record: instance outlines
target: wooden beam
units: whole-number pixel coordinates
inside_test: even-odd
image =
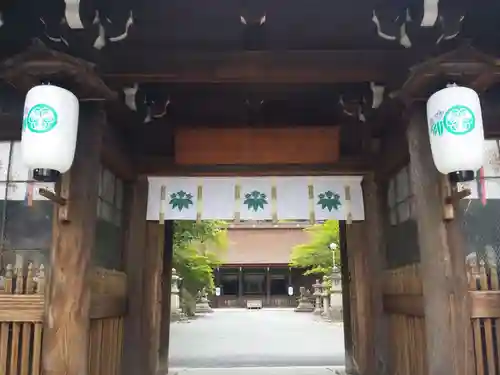
[[[500,291],[470,291],[472,310],[471,315],[471,319],[486,318],[490,318],[495,319],[500,318]]]
[[[397,77],[398,72],[405,76],[409,67],[424,57],[422,51],[410,50],[382,50],[352,51],[348,50],[332,51],[278,51],[212,52],[180,52],[166,51],[153,47],[129,47],[111,51],[107,57],[107,66],[103,66],[105,80],[123,83],[147,82],[188,83],[252,83],[281,84],[344,83],[378,81],[379,82],[394,81]]]
[[[338,161],[340,153],[340,127],[331,127],[307,126],[309,127],[271,128],[256,129],[252,128],[226,129],[178,129],[175,133],[175,162],[183,167],[193,165],[228,165],[249,164],[262,165],[287,163],[300,165],[315,164],[333,164]]]
[[[23,294],[0,294],[0,322],[43,322],[44,318],[44,296],[40,294],[25,295]],[[121,296],[106,295],[100,294],[96,294],[91,296],[90,319],[101,319],[113,317],[119,317],[126,314],[126,299]]]
[[[246,176],[279,175],[283,176],[290,175],[360,175],[371,170],[372,166],[370,160],[354,159],[341,159],[339,162],[331,164],[311,165],[307,164],[303,165],[292,164],[248,165],[199,165],[183,166],[175,165],[171,159],[166,157],[144,156],[136,159],[137,172],[141,174],[154,175],[177,176]]]
[[[100,154],[105,115],[98,105],[89,104],[81,106],[81,119],[74,163],[69,173],[71,182],[68,202],[71,206],[67,223],[58,220],[58,214],[54,214],[53,237],[52,242],[50,276],[46,294],[42,360],[43,373],[47,375],[88,374],[88,351],[91,297],[88,276],[91,254],[94,244],[98,193]]]
[[[434,165],[431,154],[425,108],[419,105],[413,108],[407,133],[410,157],[410,171],[412,190],[414,194],[421,260],[421,275],[422,279],[427,347],[427,374],[432,375],[450,374],[457,375],[468,375],[472,373],[473,358],[470,348],[470,302],[467,291],[467,280],[463,253],[450,242],[449,234],[450,228],[442,221],[442,199],[439,181],[443,176],[439,174]],[[448,225],[460,226],[456,220]]]
[[[101,158],[103,166],[104,166],[110,170],[118,177],[126,181],[133,181],[136,175],[131,159],[131,156],[124,144],[122,134],[119,133],[116,128],[107,123],[104,132],[104,138],[103,142],[104,146],[101,151]]]
[[[80,100],[84,99],[91,100],[116,100],[118,97],[117,93],[108,88],[104,83],[95,69],[95,65],[86,61],[58,51],[50,49],[42,42],[38,39],[34,39],[33,44],[24,51],[1,62],[0,63],[0,78],[1,78],[22,92],[26,92],[34,86],[42,83],[42,81],[48,81],[54,84],[62,84],[76,94]]]
[[[412,67],[410,75],[399,91],[393,95],[397,97],[404,102],[409,103],[416,100],[426,99],[428,95],[427,91],[432,84],[437,80],[446,78],[451,81],[466,86],[470,86],[478,91],[486,90],[490,86],[498,81],[500,74],[500,60],[493,56],[485,54],[471,46],[467,41],[456,49],[433,58],[428,59],[422,63]]]

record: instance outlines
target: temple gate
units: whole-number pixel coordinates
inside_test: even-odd
[[[341,217],[345,320],[346,371],[359,374],[490,375],[499,373],[498,332],[498,276],[494,240],[480,241],[471,234],[473,220],[488,214],[467,212],[467,203],[487,207],[481,183],[488,180],[487,168],[499,159],[478,164],[483,138],[498,139],[498,80],[500,76],[497,21],[500,7],[492,2],[469,7],[467,2],[425,2],[421,4],[357,1],[342,5],[321,1],[313,3],[240,2],[185,0],[95,3],[69,0],[49,2],[42,7],[6,1],[0,5],[0,131],[1,191],[4,195],[0,231],[0,375],[163,374],[168,368],[170,289],[174,216],[151,204],[165,199],[174,180],[224,180],[232,203],[230,220],[245,212],[233,208],[242,198],[241,179],[330,179],[334,181],[356,177],[357,195],[340,182],[339,194],[353,205]],[[435,98],[425,107],[432,94],[453,87],[481,97],[472,110],[464,96],[443,95],[450,107],[434,112]],[[201,199],[184,219],[202,220],[208,192],[201,188]],[[310,184],[301,182],[307,195],[300,215],[311,219]],[[277,182],[266,183],[267,196],[280,195]],[[449,134],[469,134],[460,148]],[[190,200],[200,193],[197,182]],[[21,139],[22,157],[15,153]],[[272,219],[281,210],[265,213]]]

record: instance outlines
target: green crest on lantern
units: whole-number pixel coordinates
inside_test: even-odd
[[[51,106],[44,104],[38,104],[30,108],[28,112],[24,121],[24,128],[32,132],[37,133],[45,133],[51,131],[57,124],[58,120],[58,116],[56,111]]]
[[[450,108],[445,114],[443,120],[444,126],[448,132],[454,135],[463,135],[468,133],[472,131],[475,127],[475,116],[473,112],[469,107],[462,105],[455,105]]]
[[[430,133],[434,136],[442,136],[445,131],[453,135],[464,135],[474,130],[476,121],[474,113],[469,107],[462,105],[454,105],[445,112],[443,111],[438,111],[430,120]]]

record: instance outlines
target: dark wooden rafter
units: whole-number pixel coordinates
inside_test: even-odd
[[[416,50],[383,50],[351,51],[347,50],[327,51],[285,51],[205,52],[168,52],[149,47],[109,50],[107,58],[107,66],[103,66],[103,74],[106,80],[130,85],[137,82],[176,83],[231,83],[306,84],[350,83],[375,81],[379,82],[392,81],[399,79],[396,72],[401,72],[404,78],[408,68],[426,55]],[[154,56],[154,58],[144,58],[144,56]]]
[[[117,99],[117,94],[106,85],[99,76],[95,69],[95,65],[83,60],[49,48],[39,40],[35,40],[33,44],[26,51],[5,60],[0,65],[0,77],[22,92],[26,92],[31,88],[43,82],[58,84],[62,84],[72,91],[78,96],[80,100],[113,100]]]
[[[414,66],[410,70],[410,74],[407,80],[397,92],[393,93],[393,97],[402,101],[406,104],[410,104],[414,101],[427,100],[429,88],[438,81],[446,79],[451,83],[456,82],[457,84],[466,85],[481,93],[500,80],[500,60],[490,55],[484,53],[472,47],[469,43],[465,43],[457,49]]]
[[[253,165],[222,165],[200,166],[193,165],[189,166],[176,166],[171,158],[151,156],[144,156],[135,158],[135,164],[138,174],[157,175],[182,176],[232,176],[236,174],[241,176],[304,175],[361,175],[371,170],[372,166],[370,162],[365,159],[351,158],[353,159],[342,159],[335,163],[329,164],[319,164],[309,165],[305,164]]]

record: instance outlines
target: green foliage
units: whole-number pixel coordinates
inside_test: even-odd
[[[334,220],[328,220],[322,224],[316,224],[304,229],[310,236],[310,242],[298,245],[293,248],[290,261],[290,266],[306,269],[305,275],[314,274],[320,275],[329,274],[333,266],[335,256],[335,264],[340,267],[339,221]],[[336,250],[332,251],[330,247],[332,243],[336,245]]]
[[[260,209],[264,209],[264,206],[268,204],[267,198],[266,194],[260,192],[255,190],[250,193],[245,194],[245,197],[244,204],[247,205],[248,209],[253,211],[256,212]]]
[[[220,259],[223,251],[227,250],[228,242],[227,232],[226,229],[227,225],[224,221],[210,220],[197,223],[194,221],[176,221],[174,224],[174,242],[173,265],[182,279],[182,286],[193,295],[196,295],[197,291],[205,287],[208,292],[214,291],[213,269],[220,264]]]
[[[181,302],[181,310],[189,317],[191,317],[195,315],[196,307],[196,299],[187,289],[183,288],[182,288],[180,292]]]

